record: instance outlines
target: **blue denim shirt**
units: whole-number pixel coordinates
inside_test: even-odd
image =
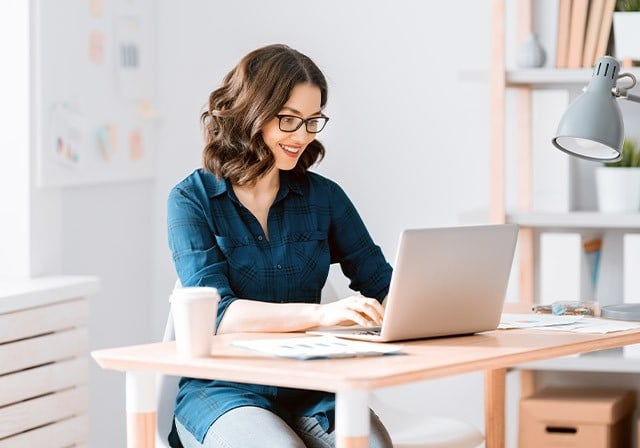
[[[228,182],[199,168],[173,188],[168,198],[168,230],[169,244],[179,279],[184,286],[211,286],[217,288],[221,297],[216,324],[216,329],[229,305],[239,298],[275,303],[319,303],[321,291],[326,281],[331,263],[340,263],[343,272],[350,280],[351,289],[382,301],[388,292],[392,269],[371,237],[351,201],[336,183],[315,173],[298,175],[280,171],[280,189],[268,214],[269,240],[257,220],[239,201]],[[181,378],[175,413],[177,418],[201,443],[212,423],[225,412],[240,406],[258,406],[272,411],[288,422],[295,416],[315,416],[326,431],[333,427],[334,411],[334,395],[328,393],[240,383]]]

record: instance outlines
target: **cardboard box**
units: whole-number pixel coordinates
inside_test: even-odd
[[[519,448],[552,448],[556,447],[571,448],[631,448],[632,439],[632,419],[636,405],[635,391],[619,389],[571,388],[546,388],[528,397],[522,399],[520,403],[519,428]]]

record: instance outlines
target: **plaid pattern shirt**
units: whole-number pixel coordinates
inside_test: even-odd
[[[342,189],[334,182],[315,173],[296,176],[289,172],[280,171],[280,189],[268,214],[269,240],[265,235],[257,219],[239,202],[228,181],[218,178],[199,168],[171,190],[168,201],[168,230],[169,244],[179,279],[184,286],[211,286],[217,288],[221,297],[216,324],[217,328],[228,306],[239,298],[275,303],[319,303],[321,291],[326,281],[330,264],[339,263],[353,290],[382,301],[388,292],[391,275],[391,269],[379,247],[375,245],[354,206]],[[252,405],[272,410],[286,421],[296,416],[316,416],[326,431],[333,426],[333,394],[245,384],[183,378],[181,382],[176,407],[176,417],[201,442],[210,426],[224,412],[239,406]]]

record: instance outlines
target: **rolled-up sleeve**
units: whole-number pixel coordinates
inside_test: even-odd
[[[208,286],[216,288],[221,297],[216,320],[216,331],[228,306],[237,299],[231,289],[228,278],[227,262],[216,243],[215,237],[208,218],[208,201],[204,190],[192,189],[177,185],[169,194],[167,206],[168,234],[169,247],[171,251],[177,274],[183,286]]]
[[[343,272],[351,281],[350,288],[361,293],[366,296],[375,298],[382,302],[388,293],[392,269],[386,260],[380,247],[375,244],[355,207],[341,187],[333,182],[329,182],[332,209],[331,213],[332,217],[329,235],[333,262],[339,263]]]

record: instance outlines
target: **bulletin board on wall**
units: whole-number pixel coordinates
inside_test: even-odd
[[[157,113],[153,105],[153,98],[155,86],[154,67],[155,17],[153,0],[36,0],[34,11],[33,59],[34,65],[34,119],[38,185],[44,187],[79,185],[135,180],[150,178],[153,172],[153,157],[152,132]]]

